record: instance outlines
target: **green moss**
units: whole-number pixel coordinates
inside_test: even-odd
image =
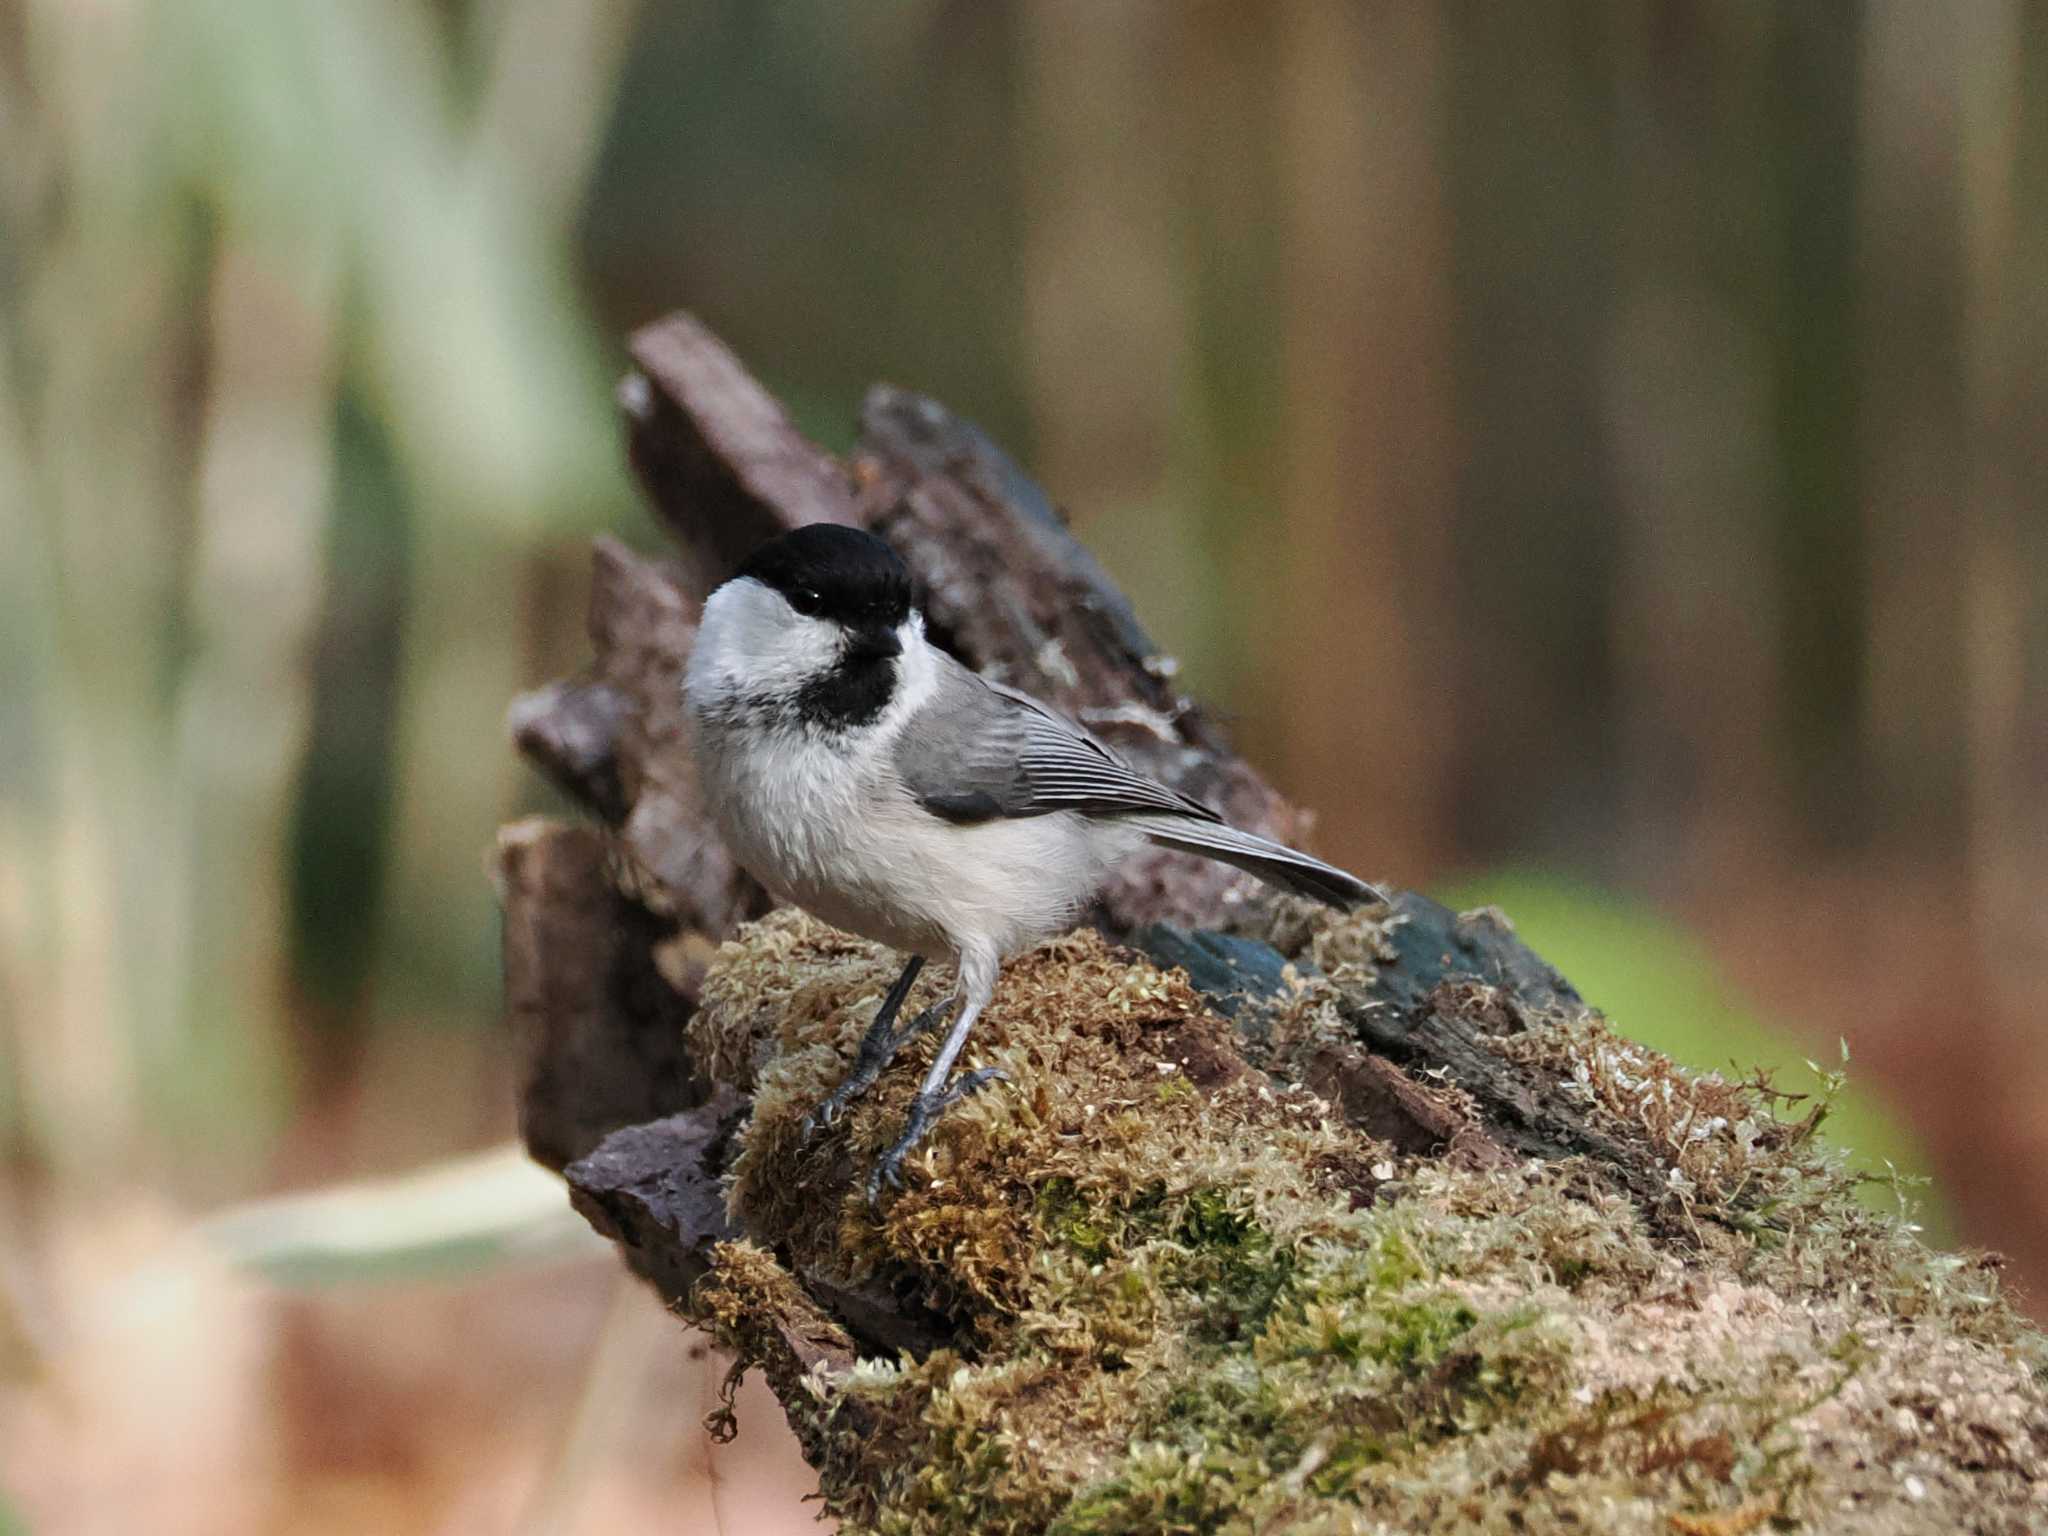
[[[1779,1121],[1767,1085],[1691,1077],[1587,1020],[1543,1021],[1486,1047],[1569,1083],[1613,1138],[1675,1176],[1660,1199],[1587,1160],[1545,1165],[1459,1155],[1406,1159],[1342,1123],[1313,1094],[1245,1066],[1227,1030],[1180,981],[1078,935],[1011,966],[975,1046],[1009,1081],[950,1116],[879,1219],[859,1196],[858,1172],[892,1134],[924,1060],[914,1049],[840,1125],[807,1141],[796,1128],[842,1066],[891,968],[887,956],[781,914],[724,952],[692,1034],[700,1048],[754,1085],[730,1207],[754,1242],[723,1246],[699,1303],[724,1340],[765,1365],[819,1469],[824,1502],[848,1536],[949,1536],[953,1533],[1438,1532],[1753,1530],[1773,1518],[1819,1530],[1962,1530],[1986,1508],[2024,1511],[2048,1473],[2042,1353],[1976,1260],[1927,1253],[1897,1222],[1872,1214],[1798,1121]],[[916,1294],[952,1322],[956,1347],[923,1360],[792,1367],[791,1339],[840,1338],[797,1279],[812,1271]],[[1375,952],[1369,919],[1317,942],[1333,954]]]
[[[1214,1523],[1222,1511],[1276,1510],[1279,1501],[1364,1508],[1377,1481],[1395,1475],[1460,1435],[1479,1431],[1561,1383],[1558,1340],[1541,1332],[1546,1313],[1518,1302],[1491,1308],[1427,1275],[1406,1235],[1415,1213],[1399,1206],[1353,1220],[1355,1242],[1319,1244],[1284,1267],[1284,1279],[1261,1321],[1236,1338],[1210,1336],[1197,1366],[1138,1428],[1139,1438],[1122,1465],[1078,1496],[1055,1530],[1240,1529],[1239,1523]],[[1175,1235],[1191,1249],[1272,1262],[1271,1238],[1214,1190],[1189,1199]]]
[[[1383,1331],[1371,1342],[1374,1355],[1408,1375],[1440,1359],[1453,1343],[1468,1333],[1478,1323],[1478,1314],[1461,1302],[1439,1296],[1389,1307],[1383,1317]]]
[[[1175,1103],[1175,1101],[1194,1099],[1196,1091],[1182,1078],[1168,1078],[1155,1085],[1155,1095],[1157,1102],[1163,1105]]]
[[[1389,1228],[1375,1232],[1362,1257],[1361,1266],[1372,1290],[1392,1290],[1424,1278],[1426,1272],[1404,1235],[1398,1230]]]
[[[1247,1469],[1220,1451],[1185,1454],[1165,1445],[1149,1444],[1134,1448],[1124,1469],[1117,1476],[1078,1494],[1049,1528],[1049,1536],[1192,1536],[1216,1529],[1239,1506]]]
[[[1113,1246],[1110,1226],[1098,1217],[1096,1209],[1082,1197],[1071,1178],[1056,1178],[1047,1181],[1040,1189],[1037,1202],[1037,1213],[1041,1229],[1047,1241],[1060,1244],[1089,1264],[1100,1264],[1110,1257]]]
[[[1186,1199],[1173,1237],[1185,1254],[1173,1268],[1170,1284],[1196,1298],[1194,1324],[1198,1337],[1205,1340],[1237,1339],[1257,1332],[1286,1292],[1294,1271],[1294,1254],[1275,1243],[1272,1234],[1246,1214],[1233,1208],[1226,1191],[1211,1188],[1193,1191]]]

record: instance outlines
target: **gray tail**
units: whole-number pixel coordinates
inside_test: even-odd
[[[1382,890],[1344,871],[1295,850],[1225,825],[1168,815],[1136,815],[1123,819],[1142,830],[1153,844],[1218,860],[1243,870],[1276,887],[1346,910],[1387,899]]]

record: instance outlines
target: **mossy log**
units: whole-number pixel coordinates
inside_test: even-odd
[[[1684,1072],[1615,1032],[1493,912],[1457,915],[1417,895],[1344,919],[1266,894],[1229,870],[1161,853],[1135,861],[1105,893],[1092,926],[1012,962],[973,1047],[1009,1079],[948,1117],[879,1216],[860,1197],[860,1172],[893,1135],[922,1064],[918,1047],[838,1124],[806,1142],[798,1123],[839,1075],[897,963],[876,947],[769,904],[707,832],[681,744],[677,683],[701,593],[761,536],[804,521],[848,520],[887,537],[923,580],[934,634],[970,664],[1055,701],[1159,776],[1272,836],[1305,839],[1307,821],[1232,751],[1039,489],[979,431],[924,398],[877,388],[844,464],[812,446],[715,337],[680,315],[638,334],[622,395],[634,467],[682,553],[664,563],[600,542],[591,602],[592,667],[514,706],[519,747],[601,823],[509,827],[501,844],[508,1004],[527,1063],[521,1123],[535,1156],[565,1172],[574,1203],[679,1310],[767,1374],[844,1529],[871,1532],[2026,1531],[2048,1528],[2048,1354],[1998,1293],[1994,1259],[1929,1254],[1902,1223],[1871,1214],[1816,1134],[1827,1096]]]

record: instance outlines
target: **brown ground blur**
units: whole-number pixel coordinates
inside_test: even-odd
[[[619,1276],[608,1255],[463,1283],[408,1284],[315,1295],[278,1295],[235,1275],[175,1229],[161,1210],[100,1211],[91,1230],[70,1229],[46,1250],[65,1289],[40,1358],[15,1360],[0,1396],[0,1466],[18,1515],[32,1532],[180,1533],[560,1533],[658,1530],[688,1536],[815,1531],[812,1513],[799,1502],[809,1476],[765,1387],[751,1382],[737,1400],[742,1435],[720,1446],[704,1433],[703,1417],[716,1406],[725,1364],[675,1323],[646,1291]]]

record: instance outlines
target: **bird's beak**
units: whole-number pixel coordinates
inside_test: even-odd
[[[846,648],[846,654],[849,660],[883,660],[901,655],[903,647],[900,637],[893,628],[859,630],[851,633]]]

